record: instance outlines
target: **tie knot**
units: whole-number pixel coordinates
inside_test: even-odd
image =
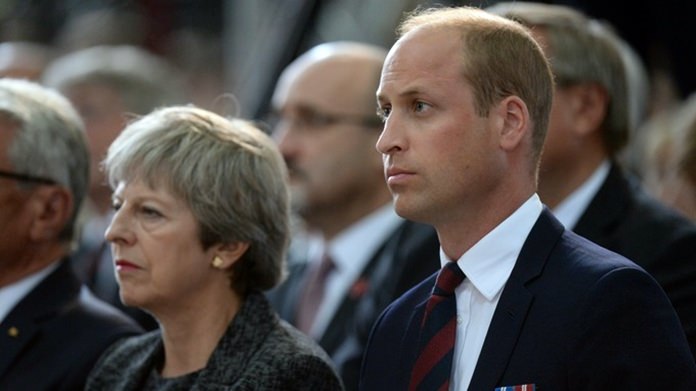
[[[441,296],[453,296],[455,288],[465,279],[465,275],[456,262],[450,261],[442,268],[438,274],[433,294]]]

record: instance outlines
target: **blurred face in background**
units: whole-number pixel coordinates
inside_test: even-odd
[[[274,136],[285,159],[289,169],[293,205],[300,215],[312,226],[336,213],[337,208],[360,208],[360,204],[370,203],[380,191],[378,185],[386,190],[382,175],[380,155],[375,151],[374,146],[382,127],[375,113],[374,95],[379,69],[375,62],[330,58],[311,63],[294,72],[288,72],[281,78],[273,98],[273,106],[278,115],[278,121],[274,129]]]
[[[104,84],[96,83],[82,83],[70,87],[66,94],[84,121],[91,159],[90,164],[90,196],[100,209],[107,209],[110,204],[110,198],[111,191],[100,168],[100,164],[106,153],[110,144],[118,135],[124,127],[126,119],[126,109],[120,96],[115,90]]]
[[[28,228],[30,214],[24,213],[28,204],[25,193],[20,189],[16,180],[0,176],[0,275],[5,274],[7,269],[22,262],[21,255],[23,247],[28,245],[26,232]],[[0,170],[6,172],[15,172],[9,160],[8,149],[12,142],[17,124],[0,114]],[[3,278],[0,277],[0,284]]]

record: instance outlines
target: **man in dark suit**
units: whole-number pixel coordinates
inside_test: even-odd
[[[374,148],[382,124],[374,113],[374,95],[386,50],[372,45],[350,42],[332,42],[315,47],[290,64],[280,77],[273,98],[273,104],[278,120],[274,128],[274,135],[289,168],[293,204],[307,232],[307,246],[303,247],[300,236],[295,237],[289,261],[289,276],[282,285],[267,294],[281,316],[318,341],[334,360],[341,372],[347,389],[357,389],[359,363],[367,336],[359,339],[355,333],[359,329],[369,329],[381,310],[392,300],[419,280],[437,270],[438,241],[432,227],[403,220],[394,213],[389,192],[383,181],[381,158]],[[326,265],[329,258],[331,262],[322,289],[314,290],[319,284],[312,282],[321,265]],[[342,345],[355,335],[354,343],[348,352]],[[355,314],[361,306],[361,320],[357,322]],[[353,369],[342,368],[349,359]],[[402,252],[406,247],[413,251]]]
[[[147,114],[157,107],[183,102],[182,84],[180,72],[164,59],[143,48],[129,45],[99,45],[69,52],[50,61],[41,79],[42,84],[55,89],[68,98],[84,120],[92,167],[98,167],[112,141],[116,138],[132,116]],[[112,192],[101,169],[93,169],[91,173],[83,215],[84,222],[77,250],[71,258],[75,270],[92,292],[99,298],[111,304],[132,317],[147,331],[159,326],[151,315],[137,308],[124,306],[120,298],[119,288],[114,271],[110,248],[103,236],[113,216]]]
[[[696,224],[648,196],[639,183],[628,175],[617,162],[617,155],[628,141],[637,120],[630,115],[641,111],[636,95],[641,95],[635,80],[630,77],[630,70],[640,68],[637,57],[628,55],[631,49],[605,26],[568,7],[545,4],[513,2],[497,4],[487,10],[524,23],[530,27],[546,52],[552,58],[551,65],[557,80],[556,92],[551,113],[547,140],[541,162],[538,195],[568,229],[606,248],[625,256],[645,269],[658,281],[669,297],[680,318],[692,351],[696,357]]]
[[[677,317],[661,287],[637,265],[566,230],[544,207],[536,193],[537,166],[547,127],[553,92],[552,74],[541,48],[525,28],[514,22],[477,9],[463,7],[426,10],[411,15],[400,25],[399,38],[386,58],[377,95],[380,110],[386,122],[376,147],[384,156],[385,175],[398,215],[435,226],[441,245],[441,271],[404,294],[383,312],[372,331],[362,366],[361,390],[447,389],[460,390],[522,389],[571,390],[626,389],[693,389],[696,385],[696,369]]]
[[[113,342],[121,337],[137,333],[141,330],[131,319],[107,304],[96,299],[75,275],[67,257],[76,236],[76,218],[87,187],[89,167],[88,155],[82,122],[67,100],[55,92],[28,81],[5,79],[0,81],[0,202],[0,353],[0,390],[82,390],[88,373],[102,352]]]

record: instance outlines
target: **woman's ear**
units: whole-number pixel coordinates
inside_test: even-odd
[[[529,125],[530,121],[529,117],[529,113],[526,105],[522,99],[513,95],[505,98],[494,109],[501,120],[500,137],[500,145],[503,150],[510,151],[516,149],[525,137],[531,131]]]
[[[213,261],[211,262],[212,266],[218,269],[227,269],[239,260],[248,249],[251,243],[246,242],[235,242],[222,245],[215,251]]]

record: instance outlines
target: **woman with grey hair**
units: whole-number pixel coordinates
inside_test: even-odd
[[[288,239],[288,193],[284,163],[272,140],[248,122],[237,119],[229,120],[199,108],[181,106],[159,109],[127,126],[109,148],[104,166],[113,194],[114,216],[105,236],[111,244],[122,302],[148,311],[159,321],[160,329],[138,337],[126,339],[112,346],[101,358],[90,375],[87,390],[186,389],[302,390],[309,389],[340,390],[342,386],[325,353],[305,336],[277,317],[261,292],[279,283],[282,276],[284,255]]]

